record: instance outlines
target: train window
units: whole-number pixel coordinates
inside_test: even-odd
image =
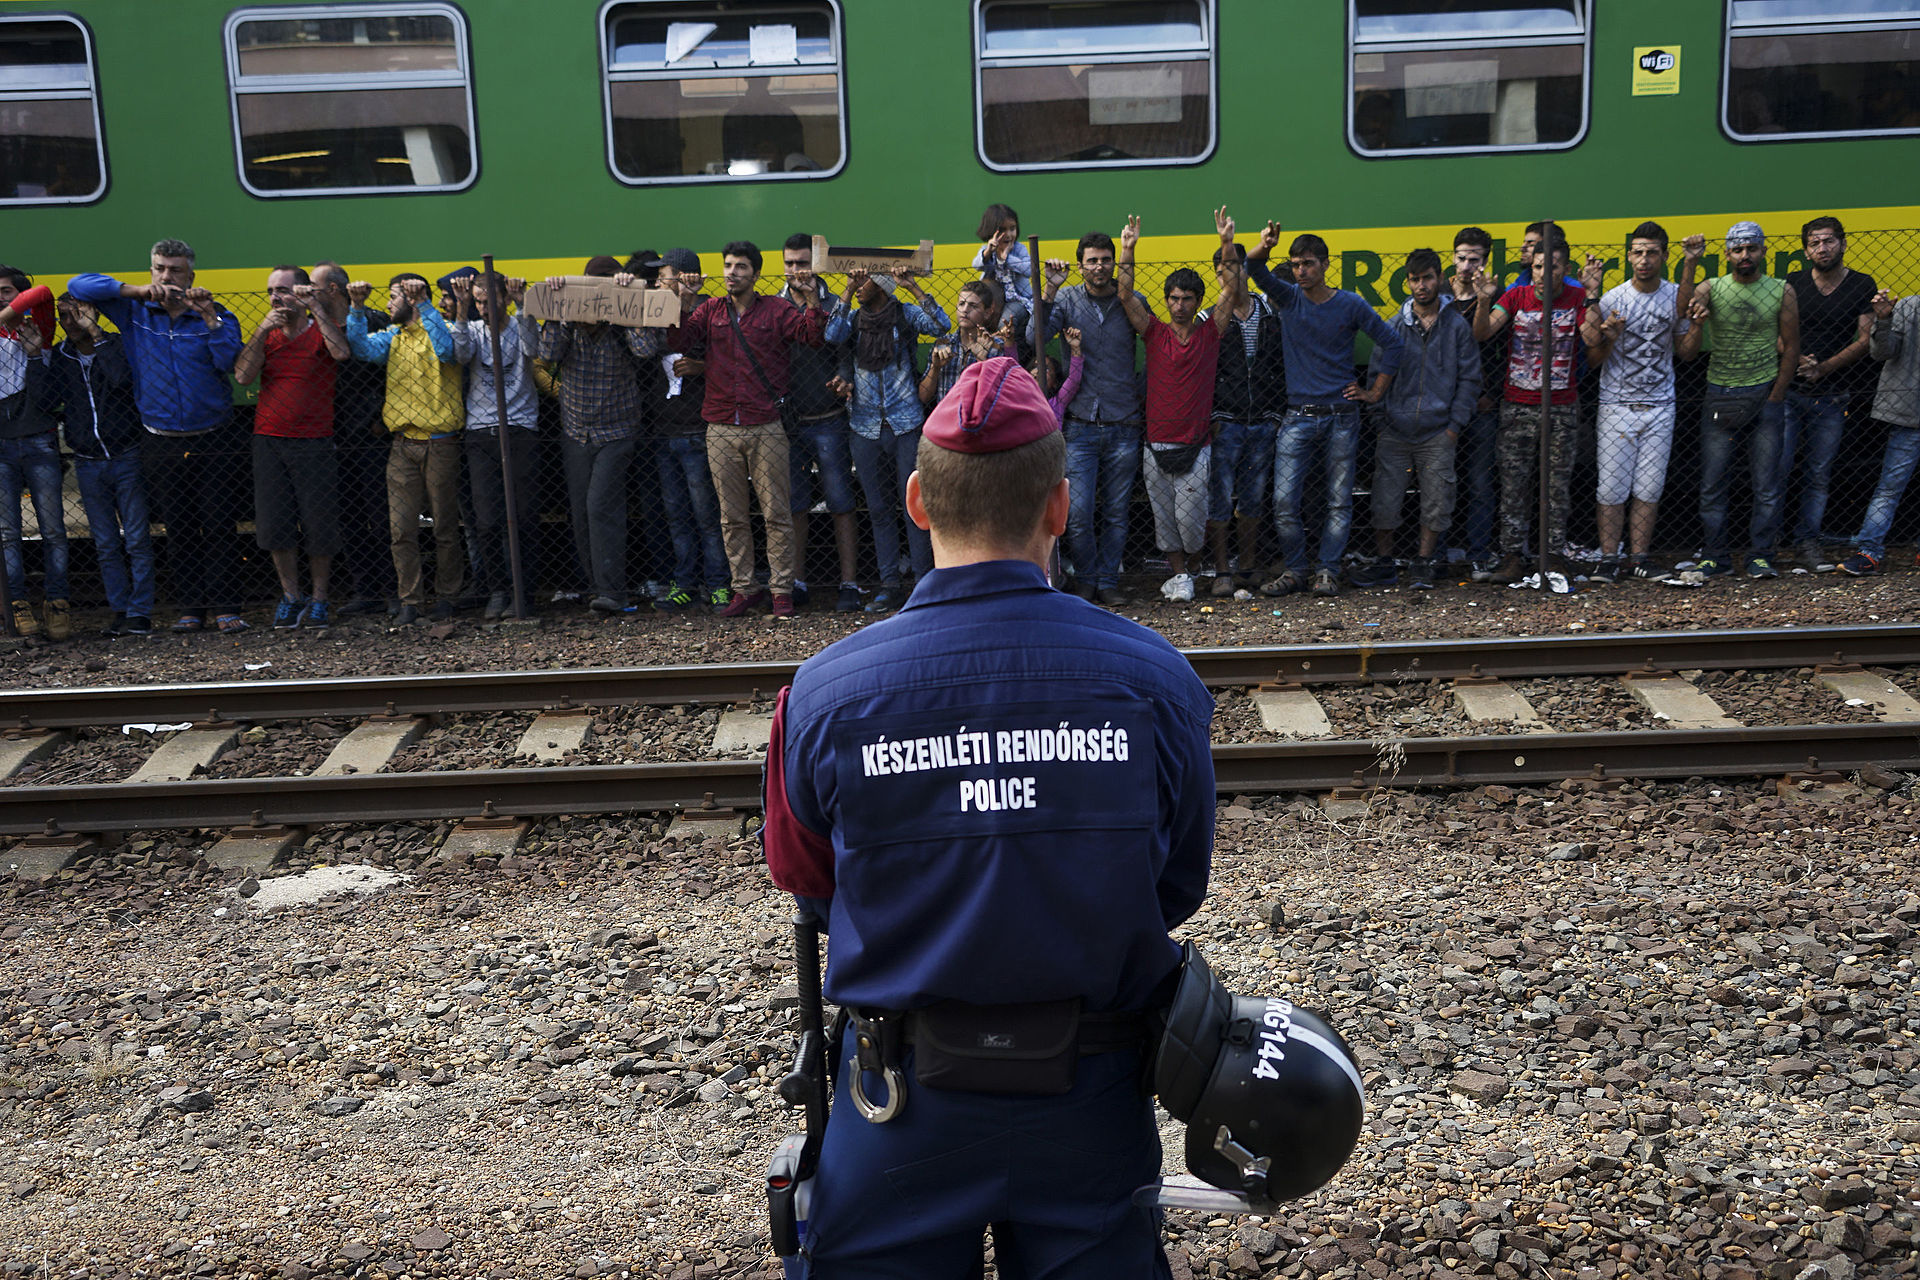
[[[1366,156],[1424,155],[1515,150],[1551,150],[1575,147],[1587,131],[1591,22],[1591,0],[1350,0],[1348,135],[1352,149]]]
[[[975,0],[977,147],[983,165],[998,171],[1194,164],[1212,154],[1217,134],[1216,109],[1215,17],[1213,0],[1069,0],[1040,4],[1027,0]]]
[[[98,198],[105,191],[105,160],[96,94],[90,31],[72,18],[34,15],[30,17],[0,17],[0,205],[85,203]]]
[[[1735,140],[1754,142],[1846,136],[1920,133],[1920,0],[1730,0],[1722,107],[1722,129]]]
[[[614,0],[603,6],[600,25],[608,128],[608,162],[619,181],[635,184],[819,179],[840,172],[846,153],[844,73],[838,0],[783,4],[687,3],[665,0]]]
[[[240,10],[226,20],[226,41],[240,182],[253,195],[272,197],[462,190],[474,181],[477,165],[466,20],[452,5],[424,4],[411,6],[333,5]]]

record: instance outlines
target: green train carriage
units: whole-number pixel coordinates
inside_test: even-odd
[[[1268,216],[1327,236],[1338,258],[1334,279],[1384,305],[1395,296],[1397,259],[1472,222],[1503,238],[1543,215],[1571,222],[1575,244],[1617,244],[1643,216],[1715,235],[1736,217],[1755,216],[1781,236],[1815,212],[1838,212],[1857,237],[1913,228],[1920,199],[1920,0],[1329,0],[1285,5],[1242,0],[707,0],[465,0],[330,4],[16,0],[0,8],[0,256],[53,282],[79,270],[142,271],[146,245],[164,234],[193,242],[210,288],[254,292],[271,263],[331,256],[366,274],[471,262],[487,252],[527,276],[574,269],[588,254],[685,243],[707,252],[738,236],[771,248],[797,229],[856,244],[937,240],[939,266],[965,266],[980,209],[1003,200],[1058,252],[1085,230],[1143,215],[1148,259],[1194,258],[1208,249],[1207,208],[1225,203],[1248,231]],[[1914,286],[1904,260],[1891,284]]]

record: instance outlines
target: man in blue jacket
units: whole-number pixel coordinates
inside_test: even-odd
[[[243,504],[242,463],[250,456],[247,441],[234,425],[230,373],[245,340],[238,320],[205,289],[195,287],[194,250],[181,240],[164,238],[151,248],[149,284],[126,284],[106,275],[82,274],[70,280],[71,297],[99,309],[122,334],[133,375],[135,397],[147,438],[140,453],[155,518],[166,525],[169,579],[180,615],[172,628],[177,631],[199,631],[211,620],[223,633],[244,630],[233,579],[237,526]]]
[[[1281,339],[1287,378],[1288,408],[1276,437],[1273,486],[1276,529],[1284,566],[1260,588],[1264,595],[1280,596],[1306,589],[1311,566],[1311,590],[1318,596],[1337,596],[1339,570],[1351,530],[1351,509],[1361,405],[1379,403],[1393,379],[1400,360],[1401,338],[1358,294],[1333,288],[1325,282],[1330,252],[1323,238],[1309,234],[1296,236],[1289,251],[1294,282],[1283,281],[1265,266],[1282,230],[1279,222],[1269,222],[1247,260],[1251,278],[1267,295],[1282,319]],[[1310,562],[1301,516],[1305,482],[1316,452],[1323,455],[1326,510],[1316,557]],[[1380,347],[1369,387],[1361,388],[1354,376],[1354,343],[1363,331]]]
[[[1423,247],[1408,255],[1405,278],[1410,295],[1395,322],[1404,343],[1398,372],[1380,406],[1382,422],[1376,438],[1372,509],[1376,556],[1355,565],[1350,577],[1356,586],[1388,586],[1399,581],[1392,549],[1410,469],[1416,476],[1420,498],[1419,553],[1410,566],[1410,586],[1430,590],[1437,581],[1436,549],[1452,518],[1456,489],[1455,453],[1458,441],[1475,414],[1481,383],[1479,352],[1470,323],[1460,311],[1441,302],[1441,263],[1436,251]]]
[[[1133,1189],[1157,1177],[1161,1152],[1141,1067],[1152,1046],[1143,1014],[1168,994],[1180,951],[1167,935],[1203,901],[1210,867],[1215,785],[1209,742],[1212,696],[1162,636],[1048,586],[1045,567],[1069,517],[1065,443],[1045,396],[1015,360],[999,356],[971,365],[926,421],[906,499],[913,521],[930,532],[935,563],[898,614],[837,643],[804,664],[778,702],[767,758],[763,842],[772,880],[828,926],[833,946],[823,992],[852,1018],[814,1185],[804,1249],[814,1278],[972,1275],[989,1222],[1002,1273],[1084,1280],[1169,1275],[1154,1214],[1131,1203]]]

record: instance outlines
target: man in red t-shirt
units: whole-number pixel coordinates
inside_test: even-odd
[[[339,549],[338,476],[333,437],[333,397],[337,363],[352,357],[346,337],[325,308],[312,308],[313,290],[307,271],[296,266],[278,266],[269,273],[267,292],[270,309],[235,362],[234,378],[244,385],[260,380],[252,447],[256,541],[272,558],[283,593],[274,615],[275,629],[330,626],[328,594],[331,559]],[[300,591],[297,550],[304,536],[312,582],[311,598]]]
[[[1190,603],[1195,588],[1187,560],[1203,548],[1207,529],[1212,432],[1212,402],[1221,340],[1238,304],[1240,276],[1224,273],[1222,293],[1209,322],[1195,322],[1205,290],[1199,274],[1189,267],[1172,272],[1163,289],[1170,320],[1162,322],[1133,290],[1133,263],[1141,219],[1131,215],[1124,226],[1117,277],[1118,295],[1132,327],[1145,341],[1147,382],[1143,409],[1146,427],[1144,472],[1159,545],[1173,573],[1160,587],[1164,599]],[[1215,222],[1225,254],[1235,256],[1234,223],[1223,208],[1215,211]]]
[[[1506,388],[1496,441],[1502,564],[1490,580],[1503,583],[1518,581],[1527,571],[1530,518],[1537,503],[1536,472],[1541,397],[1543,345],[1550,353],[1548,540],[1556,557],[1565,548],[1575,431],[1578,421],[1576,354],[1587,307],[1587,289],[1565,278],[1569,247],[1557,233],[1550,244],[1537,246],[1529,259],[1530,279],[1501,292],[1491,273],[1479,276],[1474,321],[1474,340],[1485,343],[1511,322]],[[1544,311],[1535,283],[1544,271],[1551,300],[1550,316]]]

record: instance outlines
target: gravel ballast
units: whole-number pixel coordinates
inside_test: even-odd
[[[413,877],[380,891],[262,910],[260,888],[204,869],[205,840],[182,833],[104,848],[50,886],[0,888],[0,1257],[8,1274],[161,1275],[763,1276],[771,1267],[758,1184],[770,1147],[798,1122],[771,1091],[794,1043],[788,901],[769,885],[752,837],[666,842],[660,822],[570,819],[537,824],[519,855],[448,864],[433,857],[445,828],[422,824],[317,830],[283,870],[356,863]],[[1920,912],[1915,803],[1903,776],[1785,795],[1754,784],[1384,794],[1364,817],[1334,823],[1301,797],[1241,797],[1221,804],[1212,892],[1186,928],[1235,991],[1284,994],[1326,1011],[1362,1060],[1371,1103],[1360,1151],[1330,1186],[1267,1219],[1170,1213],[1166,1237],[1175,1276],[1696,1276],[1740,1280],[1902,1275],[1914,1272],[1920,1171],[1920,1012],[1914,973]]]

